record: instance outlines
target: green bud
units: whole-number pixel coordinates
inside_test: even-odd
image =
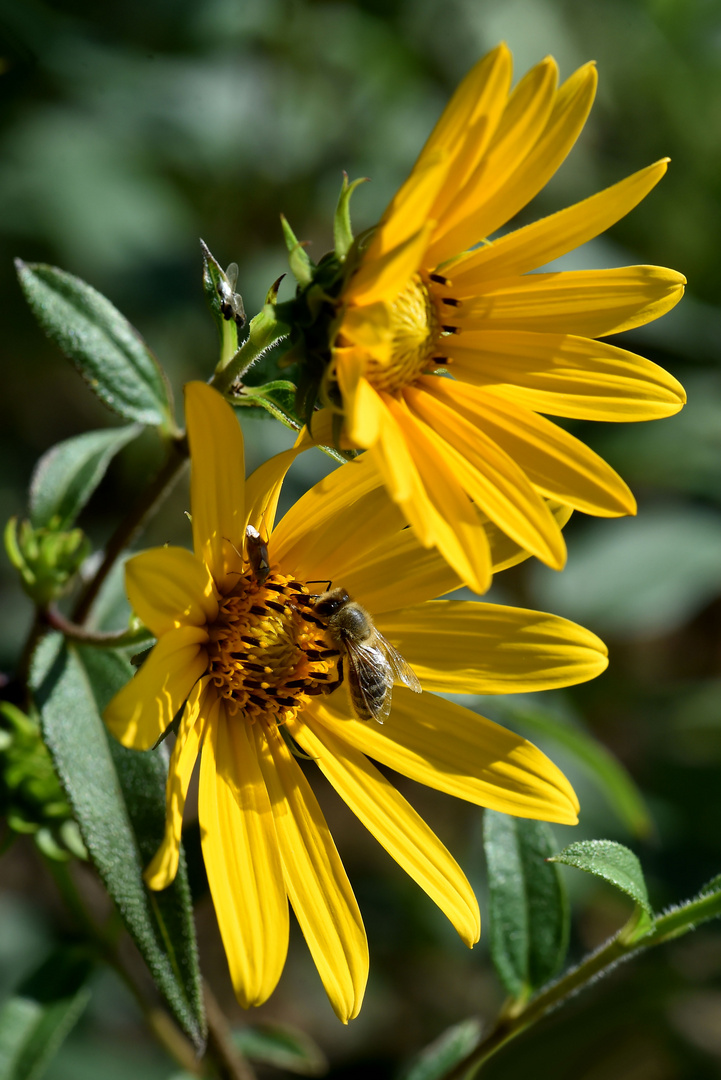
[[[25,519],[18,525],[17,517],[13,517],[8,521],[5,531],[5,545],[10,561],[20,574],[23,587],[32,600],[41,608],[45,608],[63,592],[91,550],[90,542],[81,529],[60,532],[47,527],[35,528]]]
[[[65,861],[73,855],[79,858],[86,858],[87,854],[69,805],[60,785],[47,749],[42,739],[39,722],[9,702],[0,702],[0,812],[12,833],[32,835],[39,849],[48,857]]]

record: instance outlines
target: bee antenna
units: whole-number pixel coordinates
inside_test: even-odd
[[[314,579],[315,580],[306,581],[306,584],[326,584],[326,591],[330,591],[332,584],[332,580]]]

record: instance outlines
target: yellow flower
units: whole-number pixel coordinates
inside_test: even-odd
[[[638,204],[666,172],[666,158],[574,206],[500,236],[497,232],[540,191],[565,158],[583,127],[595,94],[596,72],[592,63],[581,68],[557,89],[557,65],[550,57],[535,66],[510,93],[511,54],[502,43],[474,67],[456,91],[405,182],[370,235],[363,235],[350,251],[330,333],[332,352],[321,386],[321,400],[344,415],[345,444],[369,450],[383,471],[389,491],[425,545],[436,546],[472,589],[483,591],[490,582],[491,559],[483,528],[484,515],[523,548],[556,569],[564,566],[565,544],[545,498],[597,516],[635,513],[634,497],[618,475],[580,441],[538,414],[608,421],[637,421],[669,416],[686,401],[682,386],[659,366],[620,347],[596,340],[649,322],[669,310],[681,297],[686,279],[672,270],[648,265],[599,270],[531,273],[601,233]]]
[[[360,912],[327,826],[303,771],[288,745],[297,746],[326,777],[365,826],[440,907],[469,947],[479,938],[479,911],[473,892],[453,857],[369,757],[417,781],[480,805],[529,818],[575,823],[578,805],[567,779],[539,750],[513,733],[431,692],[505,693],[563,686],[592,678],[606,667],[606,648],[593,634],[565,620],[535,612],[470,602],[428,601],[458,586],[458,578],[435,552],[422,548],[383,489],[383,482],[368,454],[343,466],[301,498],[274,528],[274,518],[282,478],[296,450],[272,459],[244,481],[242,434],[232,409],[212,388],[196,382],[187,387],[186,412],[192,464],[191,499],[194,554],[177,547],[155,548],[127,562],[127,590],[133,608],[159,640],[144,665],[106,709],[105,722],[126,747],[151,748],[182,709],[169,769],[166,837],[145,875],[152,889],[166,888],[176,874],[184,801],[194,762],[201,753],[199,811],[205,866],[236,993],[244,1007],[262,1003],[279,980],[287,950],[290,901],[335,1012],[344,1022],[358,1014],[366,982],[369,953]],[[313,599],[319,578],[344,588],[373,615],[377,627],[413,666],[424,692],[395,687],[391,710],[384,726],[355,718],[345,686],[328,695],[338,671],[339,651]],[[504,535],[496,534],[495,565],[500,568],[525,557]],[[266,551],[253,530],[269,538]]]

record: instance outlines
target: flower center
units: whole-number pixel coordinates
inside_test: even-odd
[[[221,603],[217,618],[210,628],[209,672],[230,716],[240,712],[251,722],[261,714],[268,720],[281,724],[293,718],[312,696],[328,692],[339,684],[335,664],[339,651],[329,647],[325,622],[312,614],[305,603],[309,589],[289,576],[275,572],[262,576],[251,570],[240,578],[237,586]]]
[[[409,384],[426,371],[438,365],[432,363],[436,350],[437,339],[442,328],[435,304],[426,286],[419,275],[415,275],[393,303],[391,314],[392,347],[390,361],[382,362],[374,358],[369,360],[366,372],[367,379],[376,389],[392,393]]]

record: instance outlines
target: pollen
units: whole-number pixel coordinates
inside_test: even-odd
[[[393,393],[408,385],[421,375],[434,369],[438,365],[434,362],[438,339],[443,329],[434,298],[420,276],[416,274],[394,300],[391,312],[391,328],[392,338],[390,361],[381,361],[375,358],[369,360],[366,376],[375,389]]]
[[[262,715],[266,721],[282,724],[292,719],[312,696],[330,692],[339,682],[336,666],[339,651],[329,647],[325,623],[310,613],[307,606],[308,589],[290,576],[272,572],[262,580],[251,570],[242,576],[233,590],[221,603],[217,618],[209,629],[209,671],[218,692],[225,700],[229,717],[239,715],[251,722]]]

